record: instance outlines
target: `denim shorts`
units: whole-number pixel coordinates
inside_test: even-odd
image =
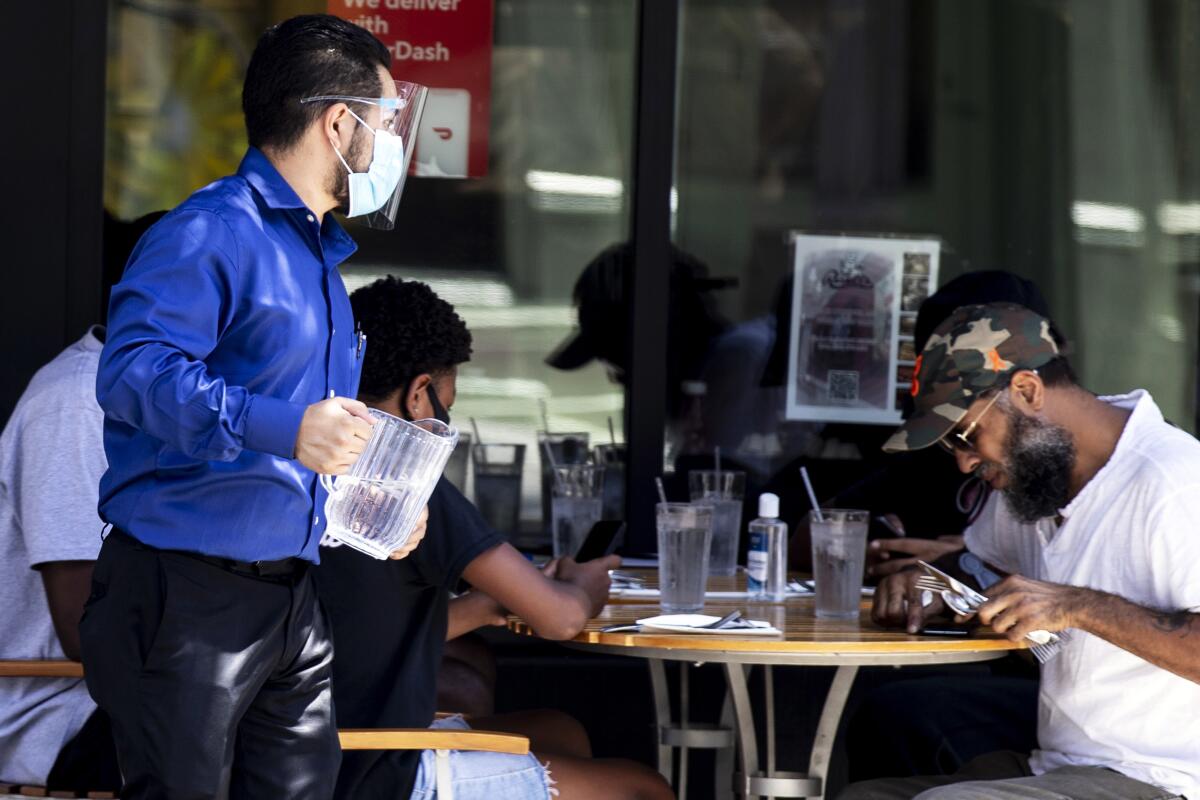
[[[451,752],[450,763],[455,800],[545,800],[558,795],[547,766],[543,766],[531,753],[523,756],[497,753],[455,750]],[[437,797],[436,780],[435,751],[427,750],[422,752],[418,771],[411,796],[412,800],[431,800]],[[430,728],[466,729],[470,727],[461,716],[452,716],[434,721]]]

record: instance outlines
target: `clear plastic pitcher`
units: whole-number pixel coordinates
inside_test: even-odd
[[[458,430],[433,418],[410,422],[371,408],[376,421],[365,448],[348,473],[338,477],[320,475],[320,481],[328,493],[325,507],[327,534],[346,545],[377,558],[384,559],[407,542],[457,442]]]

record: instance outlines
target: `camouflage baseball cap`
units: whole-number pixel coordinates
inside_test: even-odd
[[[989,390],[1007,385],[1008,378],[1016,371],[1037,369],[1057,357],[1058,350],[1050,333],[1048,320],[1023,306],[1009,303],[961,306],[936,328],[914,366],[912,390],[915,408],[913,414],[882,448],[888,452],[922,449],[935,443],[957,425],[977,398]]]

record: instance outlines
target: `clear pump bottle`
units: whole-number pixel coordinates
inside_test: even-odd
[[[779,497],[772,493],[765,493],[759,496],[759,517],[749,524],[749,550],[747,559],[748,591],[751,598],[778,601],[785,599],[787,583],[787,561],[788,529],[786,524],[779,520]]]

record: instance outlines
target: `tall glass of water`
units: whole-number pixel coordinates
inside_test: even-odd
[[[713,506],[713,532],[710,553],[710,574],[716,576],[730,576],[735,575],[742,522],[742,515],[746,475],[744,471],[720,470],[691,470],[689,474],[689,490],[691,502]]]
[[[595,463],[605,468],[603,487],[602,518],[615,520],[625,518],[625,482],[626,444],[596,444],[593,450]]]
[[[444,477],[465,494],[467,490],[467,466],[469,461],[472,439],[470,433],[460,432],[457,445],[451,454],[444,471]]]
[[[555,469],[552,502],[552,545],[554,558],[575,555],[594,524],[601,519],[604,468],[588,464],[560,466]]]
[[[869,514],[866,510],[821,509],[822,521],[817,521],[816,512],[809,513],[815,588],[815,615],[821,618],[858,619],[860,607]]]
[[[551,501],[553,494],[553,466],[558,465],[586,464],[590,462],[589,434],[585,432],[563,433],[538,431],[538,453],[540,461],[541,473],[543,532],[548,538],[552,530]],[[547,449],[553,457],[553,465],[547,457]]]
[[[709,554],[712,535],[713,509],[709,506],[686,503],[660,503],[655,506],[659,563],[660,604],[663,611],[669,613],[697,612],[703,609],[709,566]]]
[[[475,504],[483,517],[494,529],[509,536],[510,540],[518,534],[521,502],[522,475],[525,452],[525,444],[475,443],[471,450],[473,468]]]

